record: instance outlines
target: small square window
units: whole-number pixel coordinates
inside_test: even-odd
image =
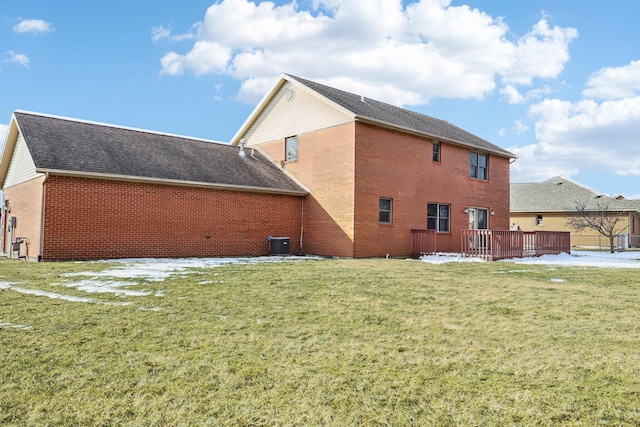
[[[433,146],[433,159],[432,157],[433,162],[439,162],[441,161],[440,148],[441,148],[440,143],[434,143]]]
[[[388,198],[379,198],[379,222],[383,224],[391,224],[392,220],[392,199]]]
[[[298,140],[297,136],[292,136],[294,137],[289,137],[285,139],[285,161],[296,161],[298,157]]]

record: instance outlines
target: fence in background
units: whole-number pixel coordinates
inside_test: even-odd
[[[610,251],[610,245],[609,238],[603,235],[585,234],[587,235],[573,234],[571,236],[571,243],[572,247],[577,248],[589,249],[591,250]],[[623,234],[618,235],[614,241],[614,249],[617,251],[623,251],[630,248],[640,248],[640,235],[628,234],[623,233]]]

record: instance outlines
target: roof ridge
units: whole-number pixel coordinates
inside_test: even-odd
[[[462,130],[465,130],[457,126],[446,120],[418,112],[399,106],[386,102],[375,99],[364,95],[351,92],[338,88],[314,81],[289,74],[284,74],[304,84],[307,82],[317,85],[322,86],[328,89],[341,92],[345,94],[352,95],[358,97],[365,98],[369,101],[387,106],[413,114],[418,116],[425,117],[456,127]]]
[[[227,142],[177,134],[127,126],[108,123],[90,120],[74,118],[66,116],[43,113],[17,109],[13,113],[23,114],[47,118],[89,125],[99,126],[116,129],[144,133],[154,135],[165,136],[184,139],[218,144],[223,145],[231,145]]]
[[[373,121],[383,125],[390,126],[410,132],[416,132],[431,138],[447,140],[452,143],[481,150],[485,150],[492,153],[511,158],[517,158],[517,156],[505,149],[487,140],[445,120],[416,111],[371,98],[366,98],[361,95],[289,74],[284,74],[286,79],[296,82],[321,95],[327,99],[355,114],[356,118]],[[361,104],[358,99],[365,102]]]
[[[569,178],[566,178],[562,176],[558,176],[551,178],[543,182],[548,182],[553,180],[558,179],[564,180],[582,188],[598,196],[604,196],[609,198],[614,199],[612,196],[605,193],[601,192],[586,185],[573,180]]]

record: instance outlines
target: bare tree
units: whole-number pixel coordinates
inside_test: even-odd
[[[621,228],[618,226],[623,216],[623,211],[612,209],[609,198],[598,196],[594,199],[576,201],[574,208],[570,212],[570,216],[567,221],[567,225],[575,230],[580,232],[586,229],[591,229],[596,231],[609,239],[610,252],[615,253],[615,240],[627,227]]]

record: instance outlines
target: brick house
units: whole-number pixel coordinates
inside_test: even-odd
[[[409,256],[412,251],[412,229],[436,229],[438,251],[459,251],[461,228],[509,228],[509,165],[515,155],[450,123],[293,76],[284,75],[258,105],[232,139],[232,145],[19,111],[12,118],[0,166],[0,183],[8,203],[4,217],[4,252],[10,252],[15,237],[27,237],[30,258],[46,260],[136,257],[235,256],[268,255],[267,236],[290,236],[291,252],[346,257]]]
[[[18,111],[13,114],[0,167],[0,181],[5,197],[4,233],[4,252],[12,256],[12,244],[19,236],[24,241],[18,249],[31,259],[54,260],[111,258],[265,255],[269,253],[268,235],[298,237],[301,226],[301,205],[307,191],[257,150],[240,157],[238,148],[225,144]],[[298,239],[291,239],[291,251],[299,251]]]
[[[509,164],[515,157],[512,153],[447,122],[290,75],[283,75],[280,80],[262,100],[232,139],[231,143],[260,148],[311,191],[305,199],[304,222],[305,252],[349,257],[406,256],[411,254],[411,229],[437,229],[437,251],[460,251],[460,229],[473,228],[509,229]]]

